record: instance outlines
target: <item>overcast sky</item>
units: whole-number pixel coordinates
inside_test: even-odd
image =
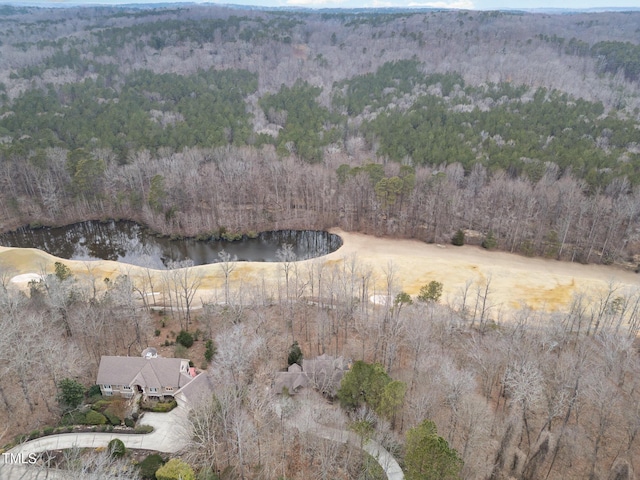
[[[198,0],[191,0],[200,3],[220,3],[265,6],[302,6],[315,8],[336,7],[350,8],[377,7],[418,7],[467,9],[472,10],[557,8],[572,9],[603,8],[640,8],[640,0],[564,0],[560,1],[546,0],[229,0],[214,2],[202,2]],[[18,0],[8,1],[12,4],[50,4],[54,5],[73,4],[105,4],[148,3],[176,3],[181,0],[30,0],[24,1]]]

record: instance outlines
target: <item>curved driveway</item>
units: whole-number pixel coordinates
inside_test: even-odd
[[[184,435],[184,421],[185,409],[179,406],[170,412],[164,413],[146,412],[140,420],[140,424],[154,426],[154,431],[147,434],[125,434],[116,432],[102,433],[104,432],[71,433],[52,435],[39,438],[14,447],[9,453],[27,456],[31,453],[38,453],[50,450],[67,449],[77,446],[87,448],[105,447],[114,437],[122,440],[127,448],[154,450],[167,453],[174,453],[180,450],[186,443],[186,435]]]
[[[187,437],[185,417],[188,409],[180,405],[169,413],[156,413],[146,412],[139,423],[154,426],[154,431],[147,434],[131,434],[94,432],[88,433],[72,433],[53,435],[39,438],[14,447],[7,453],[13,455],[14,459],[21,458],[27,461],[30,454],[36,454],[51,450],[68,449],[76,447],[91,448],[106,447],[113,438],[120,438],[127,448],[153,450],[168,453],[174,453],[182,449],[187,444]],[[46,479],[51,480],[68,479],[63,471],[5,462],[9,455],[0,455],[0,480],[35,480]],[[347,443],[360,447],[361,443],[360,439],[355,433],[323,426],[308,417],[304,422],[291,422],[295,428],[334,442]],[[385,472],[389,480],[404,480],[404,475],[397,461],[383,446],[370,439],[361,447],[378,462]]]
[[[404,480],[404,474],[399,464],[392,454],[376,441],[371,439],[367,440],[363,444],[361,438],[355,433],[350,431],[332,428],[322,425],[315,421],[312,415],[305,415],[301,417],[297,415],[283,420],[291,427],[295,428],[300,431],[328,440],[341,443],[348,443],[364,450],[376,460],[382,468],[387,476],[388,480]],[[280,404],[274,402],[274,408],[277,415],[282,418],[282,408]]]
[[[393,455],[377,442],[373,440],[368,440],[362,445],[360,437],[353,432],[322,426],[311,420],[309,423],[310,429],[306,430],[299,425],[293,424],[300,430],[307,431],[318,437],[337,442],[344,443],[349,443],[362,448],[378,462],[385,472],[388,480],[404,480],[404,473]]]
[[[187,438],[184,419],[187,411],[184,407],[179,406],[170,412],[164,413],[146,412],[140,420],[140,424],[154,426],[154,431],[147,434],[126,434],[115,432],[106,433],[100,432],[78,433],[70,433],[46,436],[18,445],[0,457],[0,480],[37,480],[41,479],[58,480],[68,480],[68,472],[57,470],[39,468],[28,464],[30,454],[38,454],[46,451],[72,448],[76,447],[91,448],[106,447],[111,440],[115,438],[121,439],[127,448],[153,450],[168,453],[174,453],[182,449],[186,444]]]

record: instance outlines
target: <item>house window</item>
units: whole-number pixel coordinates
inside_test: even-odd
[[[104,390],[112,390],[112,386],[110,385],[104,384],[103,387]]]
[[[155,387],[150,387],[149,390],[150,393],[157,393],[158,391],[159,390]]]
[[[173,391],[173,387],[165,387],[165,391]]]
[[[131,386],[125,385],[123,385],[122,389],[125,390],[131,390]]]

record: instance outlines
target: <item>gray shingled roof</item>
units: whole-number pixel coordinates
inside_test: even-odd
[[[277,393],[282,393],[283,389],[286,387],[289,393],[295,393],[300,388],[305,387],[309,384],[309,380],[306,374],[302,372],[277,372],[275,376],[273,389]]]
[[[144,387],[172,387],[176,389],[183,387],[193,379],[188,374],[180,372],[181,362],[189,360],[174,358],[152,358],[112,356],[102,356],[96,382],[97,384],[120,385],[140,385]]]
[[[197,375],[192,381],[175,393],[176,398],[181,394],[187,403],[192,406],[196,405],[200,401],[206,400],[212,396],[214,391],[214,385],[212,380],[206,371]]]

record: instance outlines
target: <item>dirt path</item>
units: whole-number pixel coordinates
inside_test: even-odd
[[[595,292],[606,289],[609,282],[616,282],[622,287],[637,288],[640,284],[640,276],[614,267],[569,263],[537,258],[529,258],[501,252],[491,252],[478,247],[469,246],[459,247],[428,244],[419,241],[381,238],[361,234],[344,232],[336,229],[332,231],[342,236],[344,244],[339,250],[321,259],[328,265],[339,263],[344,258],[355,254],[362,270],[372,270],[377,293],[382,293],[385,283],[385,270],[391,262],[398,288],[416,296],[421,286],[434,279],[444,284],[443,301],[455,301],[467,281],[472,282],[470,297],[475,295],[476,286],[491,280],[490,296],[495,310],[527,306],[534,309],[565,310],[575,292]],[[13,275],[53,271],[53,262],[60,260],[38,250],[0,247],[0,268],[11,268]],[[232,276],[232,287],[241,281],[245,285],[263,285],[273,290],[282,271],[278,263],[239,262]],[[93,275],[101,286],[104,277],[114,278],[121,273],[139,277],[145,272],[141,268],[109,261],[84,262],[64,260],[78,276]],[[222,301],[223,276],[219,265],[206,265],[197,267],[204,277],[198,296],[207,301]],[[304,270],[313,259],[297,264]],[[160,272],[153,272],[159,285]]]

